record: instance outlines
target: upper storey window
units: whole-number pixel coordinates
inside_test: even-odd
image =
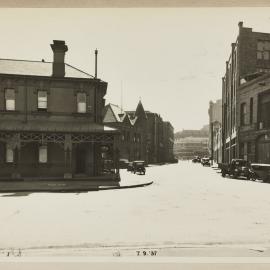
[[[240,122],[241,126],[248,124],[245,122],[247,122],[246,119],[247,111],[247,107],[246,103],[242,103],[240,109]]]
[[[270,58],[270,41],[258,41],[257,44],[257,59],[265,60],[269,60]]]
[[[5,89],[5,106],[7,111],[14,111],[15,109],[15,93],[14,89]]]
[[[45,91],[39,90],[38,93],[38,110],[45,111],[47,110],[47,91]]]
[[[80,113],[86,113],[86,94],[84,93],[77,93],[77,112]]]

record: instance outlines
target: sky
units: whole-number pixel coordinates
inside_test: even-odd
[[[0,9],[0,30],[1,34],[0,53],[0,58],[4,58],[52,61],[53,55],[50,46],[53,40],[65,40],[69,49],[66,55],[66,62],[84,71],[94,75],[94,49],[99,49],[98,62],[98,77],[109,83],[105,98],[107,103],[122,105],[124,110],[135,110],[140,98],[145,109],[160,114],[164,121],[170,121],[174,127],[175,132],[184,129],[199,129],[208,122],[208,113],[209,101],[221,98],[221,79],[225,71],[225,63],[230,54],[231,43],[236,41],[238,30],[238,22],[243,20],[244,26],[249,27],[258,32],[270,32],[270,8],[251,8],[161,8],[99,9],[95,8],[85,9]]]

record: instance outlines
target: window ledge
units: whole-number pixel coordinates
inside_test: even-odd
[[[15,114],[20,112],[17,110],[0,110],[0,113],[7,114],[12,113],[10,114]]]
[[[36,115],[44,115],[48,116],[51,115],[51,112],[46,111],[42,111],[41,109],[41,111],[37,110],[38,111],[31,111],[31,114]]]
[[[88,116],[88,117],[93,115],[93,114],[89,112],[83,113],[75,112],[77,113],[72,113],[73,116],[80,117]]]

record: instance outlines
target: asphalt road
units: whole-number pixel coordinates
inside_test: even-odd
[[[44,193],[0,194],[0,256],[17,256],[20,250],[22,256],[65,255],[92,256],[222,256],[270,256],[270,185],[264,183],[224,178],[215,169],[188,162],[180,162],[176,164],[148,167],[145,176],[137,176],[125,171],[121,172],[123,184],[140,183],[146,181],[155,181],[151,186],[133,189],[113,190],[83,193]]]

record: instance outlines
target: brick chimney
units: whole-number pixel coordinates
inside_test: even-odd
[[[65,75],[65,59],[64,61],[66,51],[68,51],[68,48],[66,44],[65,46],[65,41],[55,40],[53,40],[53,44],[51,44],[51,48],[52,48],[54,54],[53,61],[53,71],[52,76],[57,77],[64,77]]]

